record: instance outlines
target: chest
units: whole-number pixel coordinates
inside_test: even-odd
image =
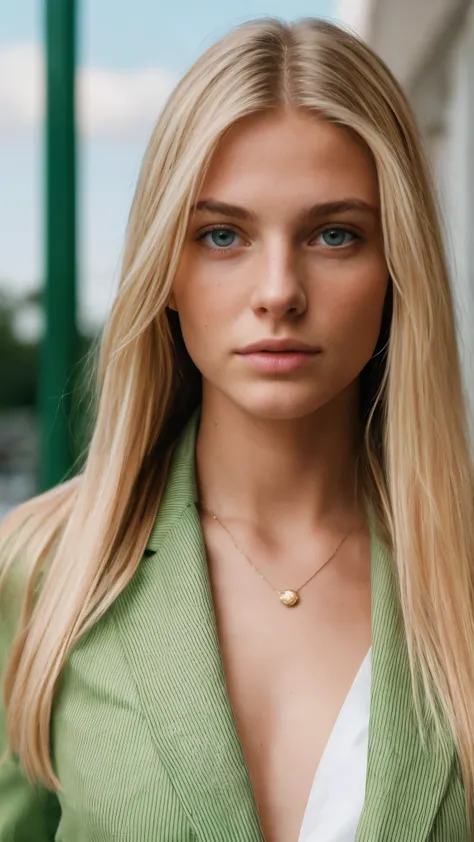
[[[217,620],[219,640],[227,687],[243,752],[250,776],[266,842],[298,842],[314,779],[342,707],[371,645],[369,570],[366,577],[358,575],[357,582],[340,578],[341,570],[334,570],[301,592],[299,604],[292,608],[283,607],[276,593],[248,566],[224,566],[218,547],[208,546],[208,560]]]
[[[62,785],[59,842],[127,842],[131,839],[155,839],[179,842],[293,842],[297,839],[306,797],[318,762],[317,738],[322,746],[338,706],[352,676],[346,659],[351,651],[353,674],[370,644],[363,575],[337,579],[337,572],[302,591],[298,611],[281,606],[272,588],[256,591],[257,574],[245,582],[214,569],[211,557],[213,601],[210,592],[207,562],[201,549],[198,517],[191,507],[167,536],[160,551],[143,561],[131,586],[73,651],[62,677],[52,719],[53,764]],[[366,795],[356,842],[458,842],[466,840],[463,786],[449,754],[432,741],[422,749],[413,721],[405,644],[399,632],[385,556],[376,552],[372,557],[373,639],[372,700]],[[335,704],[324,731],[320,712]],[[284,577],[281,587],[300,586]],[[353,583],[346,589],[336,586],[342,580]],[[327,700],[319,701],[323,686]],[[339,786],[346,797],[345,779]]]

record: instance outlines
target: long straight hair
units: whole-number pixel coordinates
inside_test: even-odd
[[[175,440],[200,398],[200,376],[187,355],[176,319],[167,308],[191,210],[219,140],[238,119],[271,109],[299,109],[350,129],[370,148],[377,169],[385,252],[390,274],[389,297],[377,353],[361,375],[361,418],[363,422],[359,460],[364,495],[376,513],[379,532],[395,560],[416,707],[421,725],[424,703],[439,730],[449,724],[459,755],[468,806],[474,804],[474,476],[456,336],[454,310],[431,179],[414,118],[400,87],[383,62],[357,36],[319,19],[305,19],[289,24],[270,17],[236,27],[203,54],[175,88],[157,122],[145,154],[129,217],[119,289],[101,339],[97,370],[97,401],[90,444],[80,475],[17,507],[1,527],[8,547],[3,554],[4,577],[14,569],[25,587],[19,626],[11,648],[4,689],[9,748],[18,755],[27,776],[59,789],[50,758],[50,722],[55,685],[73,645],[99,620],[130,581],[139,564],[158,509]]]

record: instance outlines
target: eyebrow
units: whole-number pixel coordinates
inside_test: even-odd
[[[349,198],[340,200],[316,204],[305,209],[298,214],[298,221],[315,219],[315,218],[355,211],[363,212],[377,217],[379,213],[379,208],[363,200],[355,198]],[[191,212],[207,211],[230,217],[237,218],[249,221],[257,221],[257,216],[254,212],[242,207],[220,201],[210,198],[211,199],[200,200],[192,206]]]

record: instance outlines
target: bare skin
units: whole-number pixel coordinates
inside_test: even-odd
[[[203,376],[203,403],[196,457],[200,497],[219,516],[273,587],[268,586],[234,546],[228,534],[213,518],[203,515],[202,524],[227,687],[266,842],[297,842],[313,779],[336,718],[371,643],[369,534],[362,509],[353,492],[358,443],[357,424],[358,375],[371,357],[378,338],[388,280],[379,213],[379,195],[375,166],[364,145],[346,130],[306,114],[292,111],[248,117],[230,130],[219,144],[198,201],[226,202],[252,212],[252,217],[201,206],[190,218],[187,240],[170,303],[178,310],[186,347]],[[302,340],[318,351],[293,371],[263,371],[239,353],[248,343],[282,337]],[[326,562],[347,531],[359,524],[330,563],[301,591],[299,604],[293,608],[282,607],[275,590],[297,589]],[[354,199],[368,208],[326,208],[309,216],[309,207]],[[217,224],[222,233],[209,232]]]

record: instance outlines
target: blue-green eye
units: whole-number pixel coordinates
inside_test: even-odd
[[[231,229],[222,227],[220,228],[214,228],[201,233],[197,238],[198,241],[205,241],[208,237],[207,242],[212,249],[217,250],[224,250],[230,248],[233,244],[234,246],[235,238],[239,236]]]
[[[339,247],[346,246],[355,239],[359,239],[355,233],[343,228],[332,227],[334,228],[329,228],[319,234],[318,236],[323,238],[324,245],[331,247]],[[349,241],[347,241],[346,237],[350,237]]]

